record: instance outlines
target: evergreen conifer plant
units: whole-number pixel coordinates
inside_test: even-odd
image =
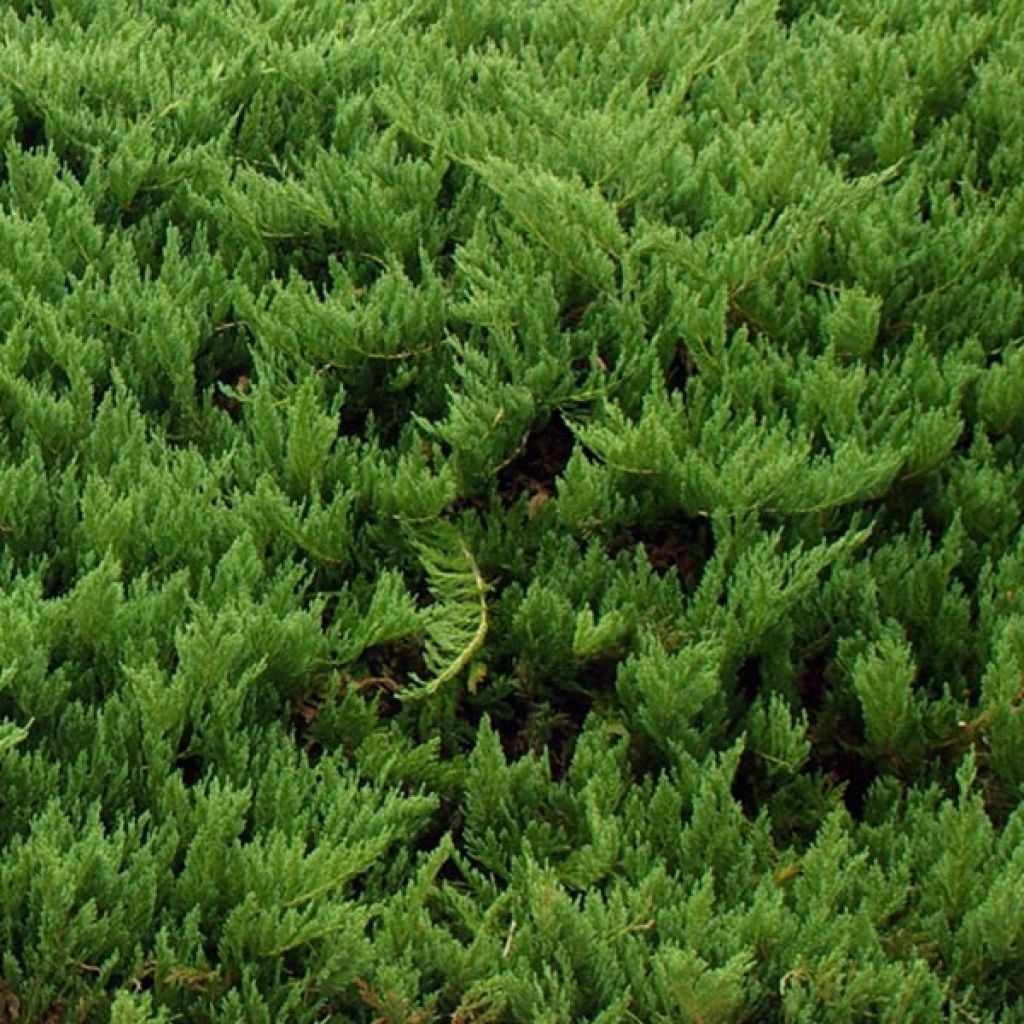
[[[278,0],[13,0],[0,11],[0,717],[0,1022],[470,1024],[842,1024],[1024,1021],[1024,147],[1023,0]]]

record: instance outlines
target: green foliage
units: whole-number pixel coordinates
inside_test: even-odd
[[[642,0],[108,2],[19,0],[0,12],[0,759],[0,1020],[394,1022],[1008,1022],[1024,1019],[1024,534],[1024,248],[1024,7],[1019,0]]]

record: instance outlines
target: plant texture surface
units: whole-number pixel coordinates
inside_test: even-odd
[[[0,13],[0,998],[0,1022],[469,1024],[1024,1021],[1024,289],[1024,4],[1019,0],[68,0],[13,0]]]

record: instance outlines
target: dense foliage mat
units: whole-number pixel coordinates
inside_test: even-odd
[[[1024,1020],[1024,459],[1024,5],[1018,0],[104,0],[15,0],[0,20],[0,1021],[229,1022],[987,1022]]]

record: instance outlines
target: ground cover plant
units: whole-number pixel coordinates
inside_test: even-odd
[[[1024,6],[1017,0],[233,0],[15,0],[0,17],[0,1021],[160,1022],[1007,1022],[1024,1020],[1024,535],[1021,524],[1024,417]]]

